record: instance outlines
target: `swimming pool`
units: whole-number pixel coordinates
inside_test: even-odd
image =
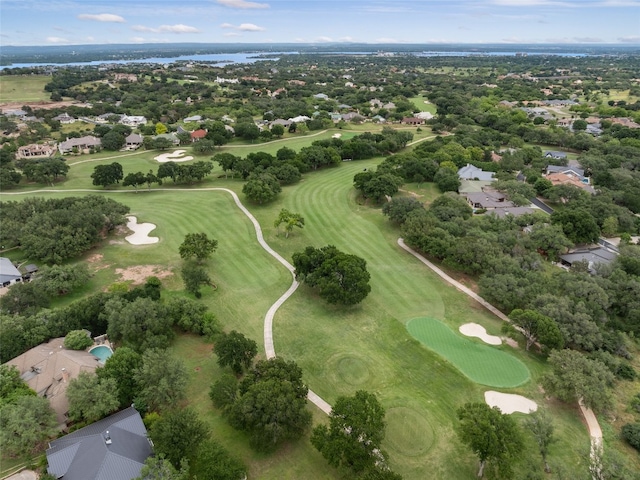
[[[99,363],[104,364],[106,361],[113,353],[112,349],[109,347],[104,345],[100,345],[90,349],[88,352],[99,359]]]

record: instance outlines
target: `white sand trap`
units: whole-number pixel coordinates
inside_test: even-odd
[[[492,345],[501,345],[502,341],[500,337],[492,335],[487,334],[486,329],[482,326],[478,324],[474,323],[468,323],[460,326],[459,328],[459,332],[466,336],[475,337],[479,338],[486,343]]]
[[[153,244],[159,241],[159,237],[149,237],[149,233],[156,228],[156,225],[151,223],[144,223],[138,224],[136,216],[127,216],[128,222],[127,227],[135,233],[124,238],[125,240],[134,245],[140,245]]]
[[[332,135],[333,136],[331,137],[336,139],[341,137],[343,135],[340,133],[336,133]]]
[[[195,158],[192,156],[184,156],[185,150],[175,150],[174,152],[161,154],[153,158],[157,161],[161,163],[165,163],[170,161],[177,162],[184,162],[189,161]]]
[[[527,414],[536,411],[538,407],[537,403],[520,395],[514,394],[507,394],[494,391],[486,391],[484,395],[486,403],[492,407],[498,407],[502,413],[507,414],[518,412]]]

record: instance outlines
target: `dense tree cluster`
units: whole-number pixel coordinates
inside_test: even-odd
[[[101,239],[103,234],[112,230],[118,225],[125,223],[125,216],[129,211],[128,207],[106,197],[94,195],[83,197],[71,197],[56,199],[29,198],[19,202],[0,202],[0,221],[3,226],[0,232],[0,242],[5,247],[15,246],[19,245],[27,256],[48,263],[59,263],[82,253],[90,248]]]
[[[319,249],[309,246],[302,252],[293,253],[293,261],[296,279],[310,286],[318,288],[320,297],[333,304],[352,305],[359,303],[364,300],[371,290],[369,283],[370,275],[366,268],[366,261],[358,256],[339,251],[336,247],[329,245]]]

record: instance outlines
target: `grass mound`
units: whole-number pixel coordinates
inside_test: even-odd
[[[501,388],[509,388],[519,386],[529,380],[530,376],[529,370],[521,361],[509,354],[497,349],[466,338],[456,333],[443,323],[433,318],[422,317],[410,320],[407,324],[407,329],[412,336],[450,362],[472,381],[484,385]]]
[[[385,417],[387,424],[385,442],[392,451],[404,456],[417,456],[423,454],[433,445],[435,438],[435,434],[433,428],[427,419],[421,414],[415,410],[409,407],[394,407],[387,410]]]
[[[371,373],[367,364],[364,360],[356,356],[350,355],[346,355],[337,362],[337,368],[338,376],[346,383],[353,386],[358,386],[367,383],[371,375]]]

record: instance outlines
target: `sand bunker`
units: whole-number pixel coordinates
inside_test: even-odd
[[[189,161],[195,158],[192,156],[184,156],[185,150],[176,150],[172,153],[167,153],[161,154],[153,158],[157,161],[161,163],[165,163],[170,161],[177,162],[184,162]]]
[[[337,139],[341,137],[343,135],[340,133],[336,133],[332,135],[332,138]]]
[[[151,223],[144,223],[138,224],[136,216],[127,216],[128,222],[126,227],[135,233],[124,238],[125,240],[134,245],[140,245],[153,244],[159,241],[159,237],[149,237],[149,233],[156,228],[156,225]]]
[[[475,337],[479,338],[486,343],[492,345],[501,345],[502,341],[499,337],[487,334],[486,329],[482,326],[478,324],[474,323],[467,323],[459,327],[459,332],[466,336]]]
[[[484,393],[486,404],[492,407],[497,407],[505,414],[510,414],[516,412],[525,413],[527,414],[536,411],[538,407],[535,402],[520,395],[512,394],[507,394],[494,391],[488,391]]]

